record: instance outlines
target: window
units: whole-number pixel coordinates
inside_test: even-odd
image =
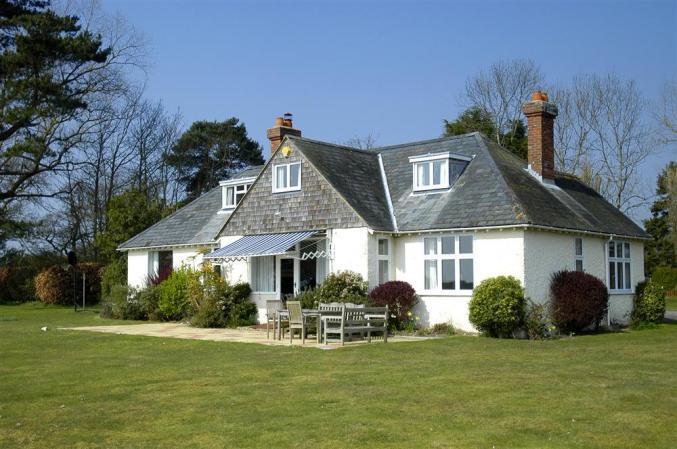
[[[608,256],[609,264],[608,269],[609,289],[612,291],[621,291],[630,292],[632,288],[631,275],[631,258],[630,245],[628,242],[614,241],[608,242]]]
[[[242,184],[236,185],[224,186],[222,192],[223,208],[234,208],[242,199],[248,190],[251,186],[251,184]]]
[[[424,290],[433,291],[458,291],[473,290],[474,283],[473,236],[469,235],[455,236],[427,237],[423,238],[424,253]]]
[[[423,161],[414,163],[414,191],[428,190],[448,188],[449,186],[449,159],[435,159],[437,160]]]
[[[173,269],[173,251],[150,251],[148,254],[148,266],[147,270],[148,278],[153,283],[165,280],[171,273]]]
[[[575,238],[574,245],[575,267],[575,271],[583,271],[583,243],[582,238]]]
[[[273,171],[273,192],[283,192],[301,190],[301,163],[292,163],[287,164],[275,165]]]
[[[390,240],[386,238],[378,238],[378,283],[382,284],[390,280],[389,274],[390,274],[389,268],[390,256]]]
[[[275,292],[276,289],[275,256],[263,256],[261,257],[251,257],[250,262],[251,272],[250,270],[250,275],[252,291],[257,292]]]

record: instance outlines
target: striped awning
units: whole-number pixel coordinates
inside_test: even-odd
[[[296,232],[272,234],[244,236],[230,244],[216,250],[204,256],[205,259],[214,259],[237,258],[252,256],[264,256],[284,254],[297,243],[318,233],[318,231],[304,231],[300,232]]]

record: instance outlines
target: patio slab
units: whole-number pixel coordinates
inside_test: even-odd
[[[232,329],[209,329],[192,327],[184,323],[145,323],[143,324],[115,325],[111,326],[94,326],[63,328],[58,328],[64,330],[85,331],[129,335],[215,341],[264,344],[271,346],[290,346],[288,338],[280,341],[266,338],[266,330],[247,327]],[[317,344],[315,339],[311,336],[302,347],[325,349],[336,349],[341,347],[339,343],[323,344]],[[426,340],[435,337],[389,336],[388,343],[412,342]],[[346,342],[345,347],[369,344],[365,341]],[[372,337],[372,344],[383,344],[382,339]],[[302,346],[300,338],[294,338],[293,346]]]

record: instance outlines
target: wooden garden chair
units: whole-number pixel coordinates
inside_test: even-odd
[[[289,323],[290,343],[292,343],[295,330],[300,330],[302,343],[305,344],[305,339],[308,329],[315,329],[318,344],[320,339],[319,333],[317,330],[317,322],[315,319],[313,323],[307,322],[307,317],[305,317],[302,310],[300,301],[287,301],[287,309],[289,313]]]
[[[276,331],[277,313],[283,309],[283,305],[282,301],[278,300],[267,300],[266,303],[266,324],[267,338],[270,339],[270,328],[272,323],[273,337],[274,339],[276,335]],[[277,330],[281,332],[281,328]]]

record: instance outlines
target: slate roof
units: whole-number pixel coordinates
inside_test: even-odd
[[[252,166],[244,169],[236,174],[235,174],[228,178],[228,181],[236,180],[240,179],[249,178],[254,178],[258,176],[262,169],[263,169],[264,165],[259,165],[257,166]]]
[[[288,137],[313,166],[325,177],[334,188],[348,203],[372,228],[382,230],[393,230],[393,225],[390,214],[387,197],[382,178],[377,153],[303,138]]]
[[[410,231],[520,225],[534,225],[564,229],[643,238],[649,237],[639,226],[610,204],[592,189],[573,176],[557,174],[554,187],[544,184],[527,171],[526,162],[478,133],[379,148],[366,151],[298,137],[288,138],[306,157],[362,218],[375,230],[406,232]],[[410,157],[446,151],[472,159],[449,190],[425,194],[413,193]],[[378,159],[380,154],[389,191],[385,190]],[[388,199],[392,202],[393,214],[389,210]]]
[[[216,187],[191,202],[120,245],[117,249],[122,250],[151,247],[208,244],[214,244],[218,233],[225,223],[229,215],[217,212],[222,208],[222,200],[221,187]],[[257,176],[263,166],[254,166],[233,175],[230,179],[238,179]]]

